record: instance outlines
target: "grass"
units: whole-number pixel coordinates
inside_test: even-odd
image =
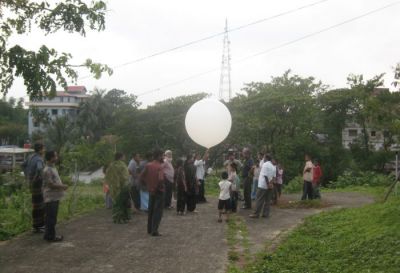
[[[31,195],[27,189],[22,189],[16,191],[9,196],[1,196],[0,201],[0,240],[7,240],[21,233],[31,229]],[[76,190],[75,199],[72,194],[73,187],[70,187],[64,199],[60,203],[58,218],[59,222],[87,212],[100,207],[104,205],[102,186],[98,184],[88,185],[82,184],[78,184]]]
[[[214,196],[215,197],[219,196],[220,189],[219,188],[218,182],[221,180],[219,176],[214,175],[210,175],[206,177],[205,182],[205,191],[206,195]]]
[[[248,232],[246,224],[242,217],[235,214],[231,214],[228,223],[227,236],[227,240],[229,248],[228,253],[228,261],[229,259],[228,272],[231,273],[239,272],[251,259],[250,254],[250,243],[248,237]]]
[[[303,225],[291,232],[281,245],[273,252],[263,254],[259,261],[245,268],[244,272],[277,273],[281,272],[312,273],[340,273],[369,273],[380,272],[384,273],[399,272],[400,264],[400,197],[392,197],[387,203],[377,203],[360,208],[352,209],[344,209],[326,212],[307,218]]]

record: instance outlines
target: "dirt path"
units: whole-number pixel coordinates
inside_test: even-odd
[[[216,223],[216,199],[212,199],[209,203],[197,205],[199,213],[182,216],[176,216],[175,211],[171,210],[165,211],[160,230],[162,237],[149,237],[146,232],[146,226],[147,214],[135,215],[131,222],[125,225],[116,225],[111,222],[111,211],[101,209],[91,214],[58,226],[59,233],[64,234],[66,239],[63,243],[51,244],[43,241],[40,235],[26,234],[8,242],[0,243],[0,272],[4,273],[15,272],[55,272],[59,273],[68,272],[161,272],[208,273],[225,272],[228,261],[228,247],[225,237],[226,225]],[[250,249],[252,253],[262,250],[267,242],[273,241],[280,233],[296,226],[307,216],[321,211],[313,209],[285,209],[273,208],[271,218],[257,220],[248,218],[249,210],[241,210],[238,214],[246,224],[249,234]],[[332,193],[323,195],[325,199],[334,206],[349,207],[362,205],[373,202],[372,198],[353,193]],[[286,196],[290,199],[298,199],[298,196]]]

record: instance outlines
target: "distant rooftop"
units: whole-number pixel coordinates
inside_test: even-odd
[[[67,88],[67,92],[70,93],[81,93],[85,94],[87,91],[86,87],[84,86],[68,86]]]

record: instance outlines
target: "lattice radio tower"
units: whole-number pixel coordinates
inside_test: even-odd
[[[226,102],[230,100],[232,96],[231,83],[231,79],[230,75],[231,69],[230,60],[231,62],[230,49],[230,43],[228,35],[228,25],[227,20],[226,18],[225,25],[225,32],[223,40],[223,50],[222,54],[221,73],[220,77],[219,94],[219,98],[222,100],[226,101]]]

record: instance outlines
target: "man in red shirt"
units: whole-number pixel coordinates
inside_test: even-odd
[[[322,169],[321,169],[319,160],[315,160],[314,162],[313,175],[313,180],[312,184],[313,188],[313,196],[315,199],[319,199],[321,198],[320,191],[320,186],[322,174]]]
[[[165,192],[164,183],[164,173],[162,168],[163,158],[164,152],[158,149],[157,149],[153,153],[153,161],[147,164],[144,169],[140,176],[141,181],[146,185],[149,192],[148,222],[147,227],[147,232],[153,236],[162,236],[158,231],[159,224],[160,224],[163,212],[164,204],[164,190]]]

